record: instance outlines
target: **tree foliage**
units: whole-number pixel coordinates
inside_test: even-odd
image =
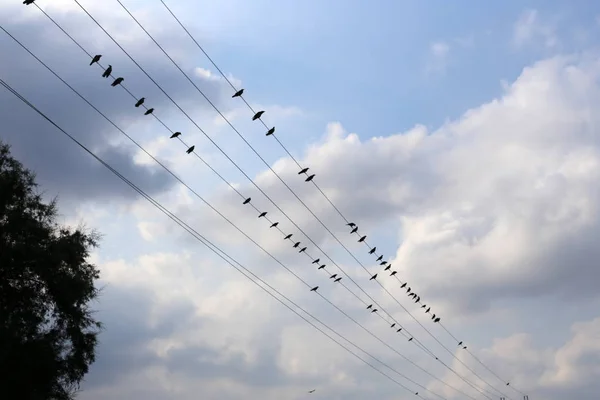
[[[101,324],[95,320],[89,303],[99,295],[94,283],[99,276],[99,270],[87,261],[90,250],[97,245],[98,234],[81,229],[71,229],[59,226],[56,221],[57,213],[56,201],[45,203],[38,192],[34,174],[11,156],[9,147],[0,141],[0,398],[12,399],[55,400],[72,399],[95,356],[95,349]]]

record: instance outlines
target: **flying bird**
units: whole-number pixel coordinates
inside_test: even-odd
[[[141,106],[144,103],[145,99],[143,96],[142,98],[141,98],[136,102],[135,106],[136,108]]]
[[[154,108],[149,108],[145,113],[144,115],[148,115],[153,113],[154,112]]]
[[[371,280],[373,280],[377,278],[377,273],[373,275],[370,279]]]
[[[275,127],[273,127],[267,131],[266,136],[272,135],[275,131]]]
[[[309,169],[308,167],[304,167],[306,168],[302,168],[298,173],[298,175],[306,173]]]
[[[107,78],[111,75],[112,71],[112,67],[113,66],[109,65],[108,66],[102,75],[102,77]]]
[[[242,95],[244,91],[244,89],[241,89],[235,93],[232,97],[233,98],[242,96]]]
[[[265,217],[267,214],[267,212],[263,212],[259,214],[258,218]]]
[[[291,238],[293,234],[289,234],[285,236],[284,239],[285,240],[287,240]]]
[[[320,286],[316,286],[312,288],[311,291],[312,291],[316,292],[319,287]]]
[[[315,176],[315,174],[313,174],[311,175],[304,180],[307,182],[308,182],[312,181]]]
[[[358,227],[356,225],[351,231],[350,233],[353,234],[351,233],[356,233],[358,231]]]
[[[376,249],[376,247],[373,247],[369,252],[369,254],[371,254],[375,253]]]
[[[265,111],[258,111],[252,118],[253,121],[259,119],[263,115]]]
[[[300,242],[296,242],[293,247],[296,248],[302,243]]]
[[[307,248],[308,247],[304,247],[298,252],[300,253],[305,252]]]
[[[279,223],[280,222],[274,222],[270,227],[270,228],[277,227]]]
[[[246,199],[245,199],[243,203],[244,205],[250,203],[251,199],[250,197]]]
[[[329,279],[333,279],[337,277],[337,274],[332,274]]]
[[[113,87],[115,87],[120,84],[124,81],[124,78],[123,77],[119,77],[114,80],[114,82],[110,85]]]
[[[95,55],[92,59],[89,65],[91,66],[92,65],[95,63],[96,63],[101,59],[102,55]]]
[[[366,236],[362,236],[358,241],[359,242],[363,242],[366,238],[368,236],[364,235]]]
[[[397,271],[391,271],[393,272],[389,275],[392,276],[393,276],[397,274]]]
[[[342,278],[343,277],[339,277],[333,281],[335,282],[333,283],[339,282]]]
[[[326,264],[321,265],[318,269],[321,270],[319,269],[324,269],[326,266]]]
[[[170,137],[171,138],[176,138],[180,136],[181,134],[181,132],[177,132],[173,133]]]
[[[312,263],[312,264],[316,264],[320,262],[320,259],[319,258],[315,259]]]
[[[195,145],[193,145],[187,149],[186,152],[188,154],[192,153],[194,150],[195,149]]]

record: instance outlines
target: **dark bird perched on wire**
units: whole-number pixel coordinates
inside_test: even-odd
[[[428,305],[424,304],[420,307],[422,308],[426,308],[427,306]]]
[[[356,233],[358,231],[358,227],[356,225],[351,231],[350,233],[353,234],[351,233]]]
[[[304,180],[307,182],[309,182],[313,180],[315,176],[315,174],[313,174],[309,176]]]
[[[380,255],[376,260],[377,262],[382,260],[383,256],[384,255]]]
[[[287,240],[291,238],[293,234],[289,234],[285,236],[284,239],[285,240]]]
[[[434,323],[438,323],[439,322],[441,318],[440,317],[436,317],[438,318],[434,319]]]
[[[467,348],[467,346],[465,346],[462,348],[466,350]]]
[[[385,271],[389,270],[391,268],[391,264],[387,266],[384,270]]]
[[[172,138],[176,138],[180,136],[181,134],[181,132],[175,132],[170,136],[171,140]]]
[[[409,338],[408,342],[409,340],[409,342],[413,340],[412,336],[411,338]]]
[[[120,84],[124,81],[124,78],[123,77],[119,77],[115,79],[111,85],[113,87],[115,87]]]
[[[305,252],[307,248],[308,247],[304,247],[298,252],[300,253]]]
[[[437,315],[433,314],[431,319],[433,320],[437,317],[435,316]]]
[[[363,242],[366,238],[368,236],[364,235],[366,236],[362,236],[358,241],[359,242]]]
[[[319,287],[320,286],[316,286],[312,288],[311,291],[315,291],[316,292]]]
[[[241,89],[237,91],[232,97],[233,98],[242,96],[242,95],[244,91],[244,89]]]
[[[343,277],[338,277],[338,278],[334,280],[334,284],[335,283],[339,282],[342,278]]]
[[[23,3],[24,5],[28,5],[33,4],[35,0],[24,0]]]
[[[460,341],[458,344],[458,346],[462,346],[463,342],[464,341]]]
[[[389,263],[386,261],[382,261],[381,263],[380,261],[380,266],[383,266]]]
[[[303,168],[298,172],[298,175],[300,175],[305,173],[310,169],[307,167]]]
[[[96,63],[101,59],[102,55],[95,55],[92,59],[89,65],[91,66],[92,65],[95,63]]]
[[[267,212],[263,212],[259,214],[258,218],[265,217],[267,214]]]
[[[371,304],[367,306],[367,309],[371,309],[373,306],[373,304]]]
[[[302,243],[300,242],[296,242],[293,247],[296,248]]]
[[[401,287],[402,288],[406,287],[407,286],[407,282],[406,282],[402,284]]]
[[[379,310],[375,308],[370,312],[373,313],[374,313],[378,311]]]
[[[321,265],[318,269],[321,270],[319,269],[324,269],[326,266],[326,264]]]
[[[154,108],[149,108],[144,114],[144,115],[148,115],[153,113],[154,112]]]
[[[416,301],[417,303],[420,302],[420,296],[417,295],[417,300]]]
[[[431,309],[431,308],[432,307],[428,307],[426,311],[424,312],[429,313]]]
[[[144,103],[145,99],[144,97],[140,98],[135,104],[135,106],[136,108],[141,106]]]
[[[102,77],[106,78],[110,77],[110,76],[112,72],[112,67],[113,66],[109,65],[108,66],[102,75]]]
[[[275,131],[275,127],[273,127],[267,131],[266,136],[272,135]]]
[[[391,326],[391,328],[394,328],[396,324],[397,323],[393,323]]]
[[[391,271],[393,272],[389,275],[392,276],[393,276],[397,274],[397,271]]]
[[[410,293],[411,292],[411,288],[409,286],[407,289],[407,293]]]
[[[373,280],[377,278],[377,273],[373,275],[370,279],[371,280]]]
[[[280,222],[275,222],[269,227],[272,228],[277,227],[279,223]]]
[[[329,279],[333,279],[337,277],[337,274],[332,274]]]
[[[245,199],[243,203],[244,205],[250,203],[251,199],[251,197],[250,197],[246,199]]]
[[[369,254],[371,254],[375,253],[376,249],[376,247],[373,247],[369,252]]]
[[[259,119],[263,115],[265,111],[258,111],[252,118],[253,121]]]
[[[318,264],[320,261],[320,259],[319,258],[315,259],[312,263],[313,264]]]
[[[187,149],[186,152],[188,154],[192,153],[194,150],[195,149],[195,145],[193,145]]]
[[[402,328],[399,328],[397,331],[397,333],[401,332],[402,330]]]

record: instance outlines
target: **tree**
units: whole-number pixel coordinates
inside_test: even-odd
[[[94,319],[89,303],[99,295],[94,283],[99,277],[99,270],[87,260],[91,249],[97,246],[98,233],[86,232],[83,228],[73,229],[59,226],[56,221],[57,213],[56,200],[46,204],[38,192],[34,174],[11,156],[9,146],[0,142],[0,399],[57,400],[72,399],[95,356],[97,337],[102,325]]]

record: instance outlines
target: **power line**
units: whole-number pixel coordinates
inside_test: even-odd
[[[236,93],[239,93],[239,89],[235,87],[231,81],[190,32],[175,14],[167,5],[164,0],[160,0],[163,5],[190,38],[207,58]],[[313,184],[335,210],[344,220],[347,224],[350,222],[314,180],[310,180]],[[303,168],[291,153],[273,132],[268,136],[273,136],[273,137],[301,170]],[[470,355],[499,380],[509,386],[509,384],[500,377],[471,352],[467,351]],[[256,112],[253,107],[249,104],[242,94],[238,95],[254,115]],[[455,339],[457,343],[462,343],[444,327],[443,328],[451,337]],[[269,126],[260,117],[259,119],[265,128],[269,129]],[[368,248],[372,248],[366,240],[363,241]],[[516,391],[521,394],[524,393],[511,386]],[[355,233],[360,236],[357,230]],[[376,257],[379,254],[374,253]],[[305,175],[309,175],[306,171]]]
[[[34,54],[23,44],[1,26],[0,28],[18,44],[70,89],[133,143],[141,150],[158,164],[208,206],[237,230],[290,273],[299,280],[309,289],[311,286],[250,237],[202,197],[193,189],[176,175],[167,167],[153,156],[136,141],[119,127],[109,118],[62,78],[52,69]],[[319,293],[321,297],[338,311],[344,315],[384,345],[421,370],[444,385],[468,397],[472,397],[448,384],[418,365],[408,358],[386,343],[332,302]],[[394,370],[398,374],[404,378],[418,385],[420,385],[402,374]],[[425,387],[421,386],[423,389],[427,390]]]
[[[236,260],[196,231],[176,216],[145,192],[130,181],[75,138],[63,129],[10,86],[4,80],[0,79],[0,84],[10,92],[54,126],[119,178],[172,220],[184,229],[197,240],[223,260],[283,305],[331,340],[364,363],[402,388],[420,398],[426,399],[407,387],[376,367],[342,344],[330,335],[310,321],[263,286],[257,282],[260,282],[306,314],[333,333],[367,354],[368,353],[325,324],[263,280],[254,274]],[[252,279],[250,276],[254,277],[256,280]],[[370,356],[377,360],[374,356]]]

